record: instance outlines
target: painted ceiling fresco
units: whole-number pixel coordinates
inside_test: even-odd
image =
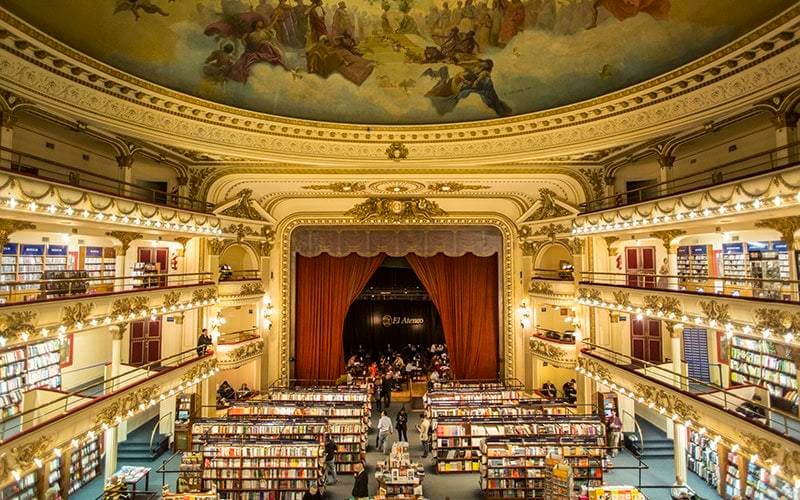
[[[276,115],[323,121],[372,124],[417,124],[471,121],[535,112],[594,98],[652,78],[703,56],[761,25],[797,2],[783,0],[0,0],[2,7],[72,47],[128,73],[178,91],[220,103]]]

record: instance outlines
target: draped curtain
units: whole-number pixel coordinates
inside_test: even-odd
[[[451,257],[441,254],[425,258],[411,253],[405,257],[428,292],[439,313],[454,376],[458,379],[498,379],[498,325],[499,319],[497,254],[487,257],[481,257],[468,253],[460,257]]]
[[[368,258],[353,254],[342,257],[334,257],[326,254],[313,257],[297,256],[296,274],[295,375],[297,379],[308,381],[332,381],[344,373],[343,339],[343,326],[348,309],[385,258],[385,253]]]

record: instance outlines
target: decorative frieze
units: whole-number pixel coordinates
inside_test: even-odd
[[[205,373],[210,372],[218,367],[218,363],[217,357],[213,357],[202,362],[192,367],[184,373],[181,379],[181,383],[188,383],[201,376]]]
[[[302,186],[302,189],[311,190],[325,190],[340,193],[360,192],[366,190],[366,184],[363,182],[333,182],[326,184],[310,185]]]
[[[782,239],[788,246],[790,251],[794,250],[795,246],[795,234],[800,227],[800,216],[785,216],[776,218],[762,220],[755,223],[755,227],[773,229],[780,233]]]
[[[181,296],[181,292],[177,291],[173,291],[166,294],[163,299],[163,307],[168,309],[178,304],[180,300]]]
[[[708,319],[716,320],[719,323],[724,323],[730,321],[729,305],[720,303],[714,300],[704,301],[700,300],[699,303],[701,309]]]
[[[535,211],[530,216],[526,221],[536,221],[567,216],[571,215],[571,212],[557,203],[556,193],[549,189],[545,188],[539,188],[539,204]]]
[[[567,233],[569,232],[569,228],[562,224],[558,224],[550,223],[540,227],[532,234],[535,236],[539,236],[543,235],[547,236],[551,240],[555,240],[557,235]]]
[[[192,299],[194,302],[213,301],[217,298],[217,292],[216,288],[205,288],[194,290],[192,294]]]
[[[572,369],[577,365],[576,348],[575,344],[560,346],[532,336],[529,340],[529,351],[535,356],[557,367]]]
[[[53,441],[52,437],[47,435],[43,435],[32,441],[21,446],[12,448],[11,453],[16,464],[17,470],[27,470],[32,468],[35,464],[35,459],[48,456],[52,449]],[[4,473],[1,477],[5,477]]]
[[[621,306],[626,307],[631,305],[630,297],[630,293],[625,291],[613,291],[612,294],[616,303]]]
[[[263,287],[263,283],[260,281],[253,282],[248,282],[241,284],[240,295],[262,295],[265,293]]]
[[[398,223],[409,222],[420,219],[425,220],[446,215],[445,211],[440,208],[437,203],[423,198],[392,198],[370,197],[365,202],[358,204],[344,214],[354,218],[360,222],[368,221]]]
[[[242,189],[236,196],[237,200],[236,203],[220,211],[219,215],[227,216],[258,221],[264,221],[266,220],[252,204],[257,202],[252,199],[253,190],[249,189]],[[223,205],[227,204],[229,202],[225,202]]]
[[[8,243],[10,236],[15,232],[23,230],[32,230],[36,228],[34,224],[21,220],[0,218],[0,247],[1,247]]]
[[[607,368],[600,363],[592,359],[585,357],[577,357],[577,365],[585,372],[590,375],[593,374],[605,380],[611,380],[612,378],[610,373]]]
[[[94,309],[94,303],[90,302],[79,302],[70,306],[65,306],[62,310],[61,318],[61,323],[68,328],[70,328],[78,324],[85,323]]]
[[[482,190],[489,189],[490,186],[474,184],[466,184],[458,182],[441,182],[435,183],[428,184],[427,189],[430,191],[442,193],[457,192],[468,190]]]
[[[691,405],[685,402],[681,396],[668,392],[661,388],[642,383],[636,383],[634,386],[634,393],[637,398],[643,398],[644,402],[653,404],[659,411],[663,408],[664,412],[669,417],[676,414],[682,421],[689,420],[696,422],[699,420],[700,416],[695,408]]]
[[[643,298],[644,307],[656,311],[660,311],[669,316],[671,315],[678,316],[682,315],[682,305],[679,299],[675,297],[646,295]]]
[[[136,240],[144,238],[142,233],[115,230],[106,233],[107,235],[112,237],[120,241],[122,248],[123,254],[127,252],[130,246],[130,243]]]
[[[152,384],[152,385],[136,389],[125,394],[98,412],[95,418],[95,425],[104,426],[111,426],[119,423],[124,419],[129,418],[143,406],[148,406],[159,398],[159,384]]]
[[[685,230],[674,229],[672,230],[667,230],[651,232],[649,235],[652,239],[653,238],[661,240],[664,246],[669,253],[671,245],[672,240],[678,237],[687,234]]]
[[[135,296],[116,299],[112,305],[110,315],[124,318],[131,318],[141,311],[147,309],[149,306],[149,297],[141,296]]]
[[[552,286],[550,282],[539,280],[532,280],[529,290],[529,293],[537,295],[545,295],[550,296],[555,295],[555,293]]]
[[[596,289],[579,288],[577,294],[578,298],[590,301],[602,301],[602,296],[600,291]]]
[[[13,342],[19,339],[24,341],[31,335],[35,335],[35,324],[37,313],[30,310],[16,311],[8,313],[0,314],[0,334],[3,340],[2,344],[9,342]]]

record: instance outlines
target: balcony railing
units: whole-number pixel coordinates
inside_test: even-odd
[[[233,345],[261,338],[256,327],[251,328],[234,332],[221,334],[218,340],[218,345]]]
[[[235,281],[260,280],[260,269],[236,270],[224,270],[224,269],[220,271],[219,280],[222,281]]]
[[[545,340],[549,342],[565,345],[575,345],[575,341],[574,332],[570,331],[562,332],[544,328],[536,326],[533,337]]]
[[[22,432],[28,433],[48,425],[60,418],[89,407],[113,395],[127,390],[134,385],[155,375],[163,375],[191,361],[213,357],[209,355],[199,356],[195,347],[137,367],[124,366],[125,372],[113,377],[82,387],[80,391],[66,392],[62,396],[36,407],[28,409],[18,414],[0,420],[0,426],[3,430],[3,443],[13,440]],[[87,398],[86,394],[102,394],[102,396]]]
[[[696,173],[687,175],[677,179],[654,184],[581,203],[579,209],[581,213],[599,211],[683,193],[772,171],[776,171],[797,165],[799,161],[792,157],[791,152],[799,146],[800,142],[794,142],[784,146],[767,150],[736,160],[720,164]]]
[[[91,271],[63,271],[65,277],[61,278],[0,282],[0,304],[17,304],[23,302],[41,302],[72,298],[76,296],[100,294],[143,289],[149,289],[193,285],[212,284],[210,272],[169,274],[165,273],[146,274],[133,276],[107,277],[91,277]],[[22,275],[42,275],[38,273],[18,273]]]
[[[708,382],[675,373],[671,369],[623,354],[584,340],[581,353],[604,361],[632,374],[646,377],[652,381],[682,393],[701,402],[712,405],[723,411],[800,443],[800,420],[796,413],[791,414],[754,400],[753,395],[735,391],[735,387],[726,389]],[[763,393],[768,394],[765,388]]]
[[[643,273],[626,273],[586,272],[582,275],[581,284],[590,284],[620,286],[643,289],[652,289],[736,298],[745,297],[765,300],[789,302],[800,302],[800,281],[718,276],[684,276]]]
[[[536,279],[564,281],[572,281],[574,278],[573,269],[548,269],[534,268],[531,279]]]
[[[175,192],[168,192],[142,186],[92,172],[37,156],[12,149],[0,147],[0,170],[11,172],[15,175],[31,177],[73,186],[83,189],[128,198],[139,201],[189,210],[204,213],[210,213],[213,208],[212,204],[197,199],[180,196]]]

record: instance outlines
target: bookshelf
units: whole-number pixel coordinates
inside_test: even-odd
[[[710,270],[714,270],[714,255],[712,245],[692,245],[690,246],[680,246],[677,250],[677,273],[679,277],[680,288],[695,291],[713,292],[713,288],[709,282]]]
[[[397,498],[417,500],[423,500],[422,482],[424,477],[424,469],[420,464],[411,462],[407,442],[395,442],[392,446],[389,460],[378,462],[376,477],[378,484],[378,497],[387,498]]]
[[[323,485],[324,450],[321,444],[305,441],[281,441],[266,445],[221,444],[204,446],[202,450],[203,459],[202,482],[204,491],[216,488],[222,497],[231,500],[258,498],[300,499],[311,484]]]
[[[554,454],[561,457],[560,462],[571,469],[571,481],[574,485],[591,487],[602,485],[602,471],[603,447],[592,440],[573,439],[563,440],[555,439],[551,436],[530,436],[528,437],[493,437],[485,439],[480,448],[481,457],[480,476],[481,488],[486,498],[550,498],[549,494],[552,488],[548,483],[553,477],[552,470],[555,464],[548,461],[548,457]],[[559,480],[567,482],[563,476]]]
[[[62,490],[62,460],[60,456],[58,457],[54,456],[47,462],[47,474],[46,479],[45,492],[49,491],[58,492],[58,495],[53,498],[55,499],[60,499],[63,495],[61,494]]]
[[[111,247],[81,246],[79,249],[79,267],[87,272],[90,279],[112,278],[116,275],[115,262],[116,251]],[[95,282],[93,288],[97,291],[112,291],[114,287],[113,282],[107,282],[101,283]]]
[[[37,499],[37,484],[39,479],[36,469],[22,476],[18,482],[13,480],[0,489],[0,500],[30,500]]]
[[[100,474],[101,470],[101,451],[99,438],[88,438],[78,442],[78,446],[71,449],[68,469],[69,473],[68,477],[70,481],[68,488],[68,495],[74,494],[77,490],[85,485]]]
[[[430,392],[426,394],[426,403],[430,405],[439,404],[445,402],[451,404],[473,405],[518,403],[520,400],[529,399],[522,390],[495,390],[473,391],[461,391],[457,389],[450,391],[440,391]]]
[[[555,455],[551,455],[545,460],[546,472],[545,497],[551,500],[571,500],[573,497],[573,486],[572,469],[569,464],[565,463],[562,457]]]
[[[176,491],[178,493],[187,493],[200,492],[202,488],[202,473],[203,457],[202,453],[184,453],[181,459]]]
[[[322,443],[327,423],[323,418],[315,421],[299,420],[242,420],[234,421],[223,419],[198,419],[192,423],[192,451],[196,452],[200,451],[207,445],[221,443],[236,443],[240,442],[257,443],[270,443],[278,439],[308,440]]]
[[[604,433],[604,425],[597,418],[574,416],[544,416],[537,416],[510,418],[479,418],[466,420],[462,417],[441,417],[433,420],[434,432],[433,450],[437,473],[462,472],[474,472],[480,470],[480,448],[483,441],[490,438],[539,436],[545,442],[565,442],[595,445],[601,444]],[[585,468],[601,467],[602,453],[598,448],[596,455],[597,460],[587,461]],[[576,471],[575,478],[588,479],[590,475],[588,470],[582,475]]]
[[[764,339],[756,339],[738,336],[734,336],[731,340],[729,357],[730,361],[730,373],[731,383],[742,384],[752,383],[766,388],[770,394],[770,398],[772,405],[785,411],[797,413],[798,392],[797,387],[797,368],[794,360],[794,349],[788,345]]]
[[[723,498],[727,499],[740,498],[743,484],[743,478],[742,473],[745,469],[745,465],[744,458],[736,453],[730,451],[723,455],[725,459],[723,465],[725,472],[725,481],[722,490]]]
[[[502,405],[480,406],[457,406],[450,404],[430,404],[427,414],[430,418],[434,419],[442,417],[461,417],[472,418],[485,417],[489,418],[530,416],[537,415],[543,415],[549,408],[537,405]]]
[[[720,461],[716,443],[704,434],[689,430],[687,449],[687,465],[688,469],[696,474],[708,483],[711,487],[718,488],[720,477]]]
[[[636,487],[624,485],[620,486],[615,485],[613,486],[592,487],[588,489],[588,496],[589,500],[646,500],[646,498]]]
[[[777,475],[773,474],[766,468],[762,467],[756,462],[750,461],[747,465],[747,471],[745,491],[744,493],[746,498],[755,500],[790,499],[797,498],[800,493],[800,488],[796,488],[787,480]]]
[[[20,405],[22,401],[22,394],[24,387],[25,361],[25,347],[20,347],[6,350],[0,353],[0,402],[3,406],[3,416],[7,417],[15,415],[20,411]]]
[[[363,463],[366,456],[367,435],[369,428],[369,419],[364,413],[363,405],[356,403],[336,403],[319,406],[310,406],[306,403],[295,405],[267,406],[264,402],[245,405],[228,408],[228,419],[268,419],[272,418],[283,419],[288,418],[297,423],[308,422],[324,422],[337,445],[336,460],[337,472],[353,472],[356,463]]]
[[[0,401],[3,407],[2,413],[3,417],[9,417],[17,414],[20,410],[24,391],[40,388],[60,388],[61,384],[60,365],[60,341],[56,339],[44,341],[0,351]]]
[[[746,281],[734,279],[747,277],[747,262],[744,242],[735,242],[733,243],[723,243],[722,248],[722,266],[723,276],[730,279],[725,281],[723,291],[726,295],[747,295],[750,287],[746,287]]]
[[[197,398],[195,393],[184,393],[177,396],[175,402],[175,413],[174,436],[173,447],[174,451],[189,451],[191,446],[191,423],[197,412]]]

